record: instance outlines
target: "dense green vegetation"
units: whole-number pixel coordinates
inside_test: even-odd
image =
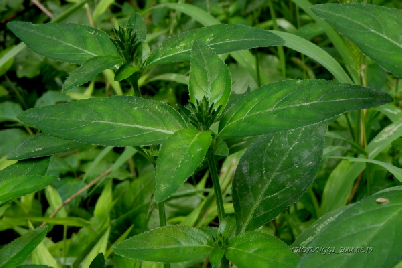
[[[177,267],[401,267],[401,263],[402,183],[402,112],[400,108],[402,67],[402,3],[396,0],[348,1],[263,1],[128,1],[100,0],[68,1],[50,0],[42,1],[5,0],[0,3],[1,28],[0,81],[0,267],[119,267]]]

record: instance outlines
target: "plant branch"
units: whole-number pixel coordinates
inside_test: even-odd
[[[98,177],[82,188],[73,195],[63,202],[49,217],[49,218],[53,218],[63,207],[69,203],[75,198],[88,189],[92,186],[94,185],[111,172],[114,170],[111,168],[110,168]],[[46,222],[43,222],[40,227],[42,227],[46,225]]]
[[[44,13],[50,18],[52,18],[55,16],[45,7],[37,0],[31,0],[31,2],[32,2]]]

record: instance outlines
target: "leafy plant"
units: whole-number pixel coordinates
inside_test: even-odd
[[[35,192],[53,183],[58,176],[48,176],[49,156],[92,144],[107,146],[87,169],[87,174],[115,147],[127,147],[112,167],[96,178],[73,197],[78,196],[114,171],[137,151],[151,165],[151,172],[132,183],[122,183],[112,193],[112,181],[106,181],[90,221],[96,232],[87,226],[88,221],[73,221],[76,225],[88,227],[76,237],[89,240],[88,245],[77,254],[72,267],[104,267],[111,250],[104,255],[110,233],[117,232],[113,244],[114,260],[122,267],[136,267],[140,260],[145,268],[147,262],[162,262],[166,268],[172,263],[199,261],[208,255],[212,267],[229,267],[229,262],[239,267],[269,267],[354,266],[364,261],[366,267],[392,267],[400,261],[401,246],[395,242],[385,246],[386,241],[398,241],[397,223],[401,221],[400,201],[402,194],[401,186],[386,189],[355,203],[329,212],[299,236],[291,248],[274,235],[263,232],[260,227],[274,220],[283,211],[301,198],[312,184],[321,164],[326,134],[327,122],[346,112],[358,110],[359,120],[368,116],[366,109],[392,102],[393,98],[387,93],[367,87],[366,80],[352,82],[339,63],[323,50],[312,43],[295,35],[234,24],[216,24],[183,32],[173,36],[151,52],[147,40],[145,22],[138,13],[129,17],[124,27],[114,30],[112,38],[101,30],[78,24],[52,24],[36,25],[26,22],[11,22],[6,25],[33,51],[50,59],[80,64],[63,83],[63,91],[69,91],[93,79],[101,72],[111,75],[117,81],[126,81],[133,89],[125,96],[115,83],[116,96],[92,98],[28,109],[12,119],[44,132],[28,139],[9,155],[10,160],[23,160],[0,171],[0,201],[3,208],[11,199]],[[401,30],[393,20],[402,18],[401,10],[361,4],[326,4],[313,6],[310,11],[327,21],[375,62],[396,75],[400,75],[402,53]],[[264,85],[240,95],[233,95],[231,71],[218,54],[233,53],[251,48],[287,46],[312,55],[332,72],[339,82],[319,79],[303,80],[286,80]],[[180,192],[185,181],[202,167],[208,167],[214,191],[203,202],[198,213],[216,203],[219,227],[194,227],[201,219],[196,215],[177,225],[167,225],[167,209],[171,197],[187,195]],[[178,107],[143,97],[139,85],[141,76],[157,64],[168,64],[190,60],[190,75],[188,81],[189,103]],[[31,231],[2,248],[0,254],[6,257],[4,267],[14,267],[22,263],[45,236],[46,230],[42,227]],[[236,138],[247,151],[243,151],[233,178],[232,193],[234,216],[227,216],[224,196],[229,183],[218,175],[219,157],[229,157],[229,148]],[[151,191],[158,206],[159,227],[133,235],[133,217],[149,206]],[[367,145],[364,128],[359,134],[364,139],[349,142],[362,156],[358,158],[344,158],[352,161],[377,163],[375,143],[388,137],[381,137]],[[50,225],[52,217],[58,213],[67,213],[61,209],[67,202],[50,188],[46,188],[49,199],[60,207],[46,220]],[[366,251],[364,256],[356,250],[347,254],[334,254],[324,262],[322,256],[342,246]],[[194,13],[195,6],[170,4],[166,6]],[[380,162],[400,180],[400,169]],[[384,19],[377,24],[371,24],[366,14]],[[108,202],[114,194],[125,197],[116,203]],[[130,191],[138,191],[146,197],[131,197]],[[369,38],[377,49],[366,45],[365,38]],[[382,147],[388,145],[401,135],[396,134]],[[113,222],[107,215],[112,211],[117,215]],[[323,254],[306,254],[306,249]],[[294,1],[302,6],[308,1]],[[124,232],[117,230],[128,224]],[[360,173],[359,166],[355,166],[355,173]],[[209,14],[202,19],[208,22]]]

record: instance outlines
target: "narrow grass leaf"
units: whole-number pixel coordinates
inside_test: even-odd
[[[219,135],[224,137],[249,136],[264,134],[291,129],[317,123],[331,118],[344,112],[359,109],[363,109],[387,103],[393,101],[392,97],[385,93],[361,86],[322,80],[287,80],[263,86],[253,91],[237,101],[223,114],[219,127]]]
[[[13,268],[22,263],[28,258],[31,253],[39,244],[45,237],[47,232],[47,227],[43,227],[30,231],[6,245],[0,249],[0,267],[5,268]]]
[[[72,72],[70,74],[64,83],[62,89],[63,91],[67,91],[72,89],[85,83],[93,79],[99,73],[106,69],[110,69],[115,66],[123,63],[122,59],[118,57],[104,56],[98,56],[90,58],[86,61],[79,67]]]
[[[265,135],[256,141],[246,152],[242,157],[233,179],[233,199],[238,232],[242,232],[256,229],[265,223],[273,219],[288,206],[297,201],[310,185],[314,179],[321,162],[321,158],[324,144],[326,124],[322,123],[315,125],[277,133],[273,135]]]
[[[253,268],[257,267],[272,268],[289,268],[296,267],[299,260],[299,256],[293,253],[291,249],[281,240],[269,234],[251,231],[239,235],[230,240],[228,247],[226,250],[225,256],[234,264],[239,268]]]
[[[284,43],[282,39],[274,34],[264,30],[246,26],[233,24],[231,25],[215,25],[184,32],[174,36],[167,40],[152,54],[148,60],[148,66],[155,64],[161,64],[187,60],[190,59],[190,53],[194,40],[197,40],[202,42],[209,46],[215,53],[220,54],[257,47],[275,46],[282,45]]]
[[[8,159],[15,160],[22,160],[30,158],[36,158],[40,157],[49,156],[53,154],[66,152],[84,147],[86,144],[73,141],[69,140],[65,140],[42,133],[41,133],[34,136],[32,136],[19,145],[8,157]]]
[[[194,172],[204,158],[211,143],[211,131],[200,132],[190,129],[183,129],[170,136],[162,145],[156,167],[156,185],[155,198],[157,202],[163,201],[177,191],[180,187]]]
[[[339,209],[331,212],[318,220],[298,237],[292,246],[297,247],[325,248],[330,249],[334,248],[336,251],[330,254],[319,253],[303,254],[298,267],[329,267],[393,267],[400,262],[401,258],[402,245],[400,242],[402,239],[402,233],[399,229],[402,223],[402,187],[398,186],[383,190],[354,204]],[[388,202],[383,202],[383,200],[388,200]]]
[[[402,78],[402,27],[402,10],[374,5],[368,5],[356,3],[349,3],[347,4],[330,4],[316,5],[310,8],[313,12],[333,26],[338,31],[361,49],[361,51],[385,69]]]
[[[53,59],[77,64],[81,64],[92,57],[99,56],[104,56],[119,57],[117,50],[107,34],[100,30],[88,26],[76,24],[49,24],[35,25],[28,22],[14,21],[7,24],[13,33],[18,37],[33,51],[43,56]]]
[[[114,247],[114,252],[119,255],[129,258],[146,261],[163,262],[183,262],[203,257],[213,250],[213,243],[211,237],[198,229],[187,226],[176,225],[157,228],[152,230],[132,237],[120,243]]]
[[[223,109],[226,105],[231,92],[231,76],[229,70],[223,61],[207,46],[203,43],[195,40],[193,46],[191,53],[190,72],[189,87],[190,101],[195,104],[197,100],[201,102],[205,95],[210,102],[210,103],[214,103],[214,107],[216,108],[221,105]]]
[[[74,140],[79,142],[104,145],[109,146],[134,146],[155,144],[162,143],[165,139],[176,131],[187,126],[181,116],[171,107],[163,103],[137,97],[129,96],[115,96],[113,97],[88,99],[52,106],[30,109],[21,114],[19,118],[26,123],[44,131],[46,133],[64,139]]]

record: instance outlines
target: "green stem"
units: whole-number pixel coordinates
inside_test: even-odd
[[[142,95],[138,85],[139,73],[135,72],[137,73],[132,74],[131,76],[127,78],[127,80],[133,88],[134,90],[134,96],[139,97],[143,96]]]
[[[208,151],[207,159],[213,183],[214,190],[217,202],[217,206],[218,212],[219,222],[222,222],[225,216],[225,213],[223,205],[223,200],[221,190],[216,163],[213,151],[212,149]]]
[[[278,52],[281,68],[283,78],[286,78],[286,62],[285,57],[284,50],[283,46],[278,46]],[[269,3],[270,14],[273,22],[273,26],[274,30],[279,31],[278,25],[277,24],[276,17],[272,0],[270,0]]]
[[[166,215],[165,210],[164,201],[158,203],[159,213],[160,223],[160,227],[162,227],[166,226]],[[164,263],[164,268],[170,268],[170,263]]]

